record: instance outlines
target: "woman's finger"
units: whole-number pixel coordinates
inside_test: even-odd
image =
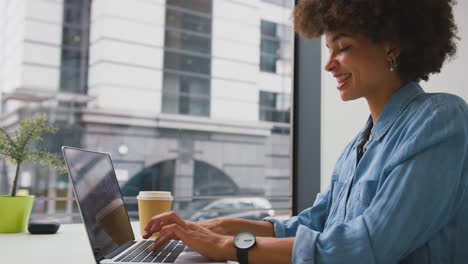
[[[183,227],[185,227],[185,220],[184,220],[177,215],[178,214],[173,211],[169,212],[168,212],[157,215],[152,217],[149,221],[145,229],[150,229],[153,224],[162,221],[177,223],[179,225]]]
[[[154,243],[154,244],[148,249],[152,251],[158,248],[163,245],[168,241],[175,238],[184,240],[181,238],[186,236],[186,231],[181,227],[176,224],[171,224],[163,227],[160,233],[160,236],[156,239]]]
[[[186,221],[179,217],[176,213],[172,211],[172,212],[165,213],[152,217],[145,229],[146,234],[142,237],[146,238],[152,235],[153,233],[160,232],[161,228],[169,224],[176,224],[186,229],[187,225]]]
[[[152,217],[148,222],[144,230],[147,231],[149,231],[153,225],[162,219],[166,217],[166,215],[170,212],[166,212],[166,213],[159,214]]]

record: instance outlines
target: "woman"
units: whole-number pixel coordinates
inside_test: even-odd
[[[161,230],[160,237],[152,248],[158,247],[168,239],[180,239],[195,250],[215,260],[237,260],[237,250],[232,236],[247,230],[255,235],[256,245],[248,250],[248,263],[466,263],[468,259],[468,185],[468,106],[462,99],[454,95],[425,93],[419,85],[418,81],[427,80],[430,74],[440,72],[443,62],[455,53],[456,26],[454,25],[451,0],[304,0],[297,5],[294,12],[295,30],[305,37],[314,38],[324,35],[330,56],[325,69],[337,79],[337,88],[343,101],[366,98],[371,114],[364,128],[345,149],[336,164],[329,189],[318,196],[314,205],[289,220],[281,221],[271,219],[261,222],[226,218],[192,223],[181,219],[173,212],[154,217],[146,229],[148,235]]]

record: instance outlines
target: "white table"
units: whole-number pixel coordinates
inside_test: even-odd
[[[2,264],[11,264],[54,263],[64,263],[77,264],[96,263],[93,255],[86,232],[85,228],[83,224],[62,224],[59,230],[56,234],[44,235],[33,235],[27,232],[25,233],[0,234],[0,256]],[[138,226],[134,226],[135,231],[139,230]]]
[[[82,224],[62,224],[59,230],[56,234],[44,235],[33,235],[28,232],[24,233],[0,234],[0,264],[40,264],[44,263],[51,264],[93,264],[95,261],[84,225]],[[138,222],[132,222],[132,227],[136,239],[141,239],[139,231],[139,226]],[[229,261],[228,263],[238,263]]]

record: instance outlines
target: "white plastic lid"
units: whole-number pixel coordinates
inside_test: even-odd
[[[138,196],[137,197],[138,200],[173,200],[173,198],[171,194],[171,192],[159,191],[140,191]]]

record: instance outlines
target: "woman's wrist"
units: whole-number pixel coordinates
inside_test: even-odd
[[[229,261],[228,260],[232,261],[236,261],[237,259],[237,251],[234,245],[233,240],[234,238],[231,236],[223,236],[221,242],[221,251],[225,257],[225,261]]]
[[[218,221],[218,226],[222,231],[223,234],[231,236],[235,235],[235,230],[233,230],[233,228],[235,225],[235,218],[230,218],[224,217],[226,218],[219,218]]]
[[[256,236],[273,237],[275,236],[274,230],[274,226],[271,222],[265,221],[257,221],[235,218],[218,218],[219,221],[217,225],[222,232],[222,234],[233,236],[241,232],[250,232],[256,235]]]

